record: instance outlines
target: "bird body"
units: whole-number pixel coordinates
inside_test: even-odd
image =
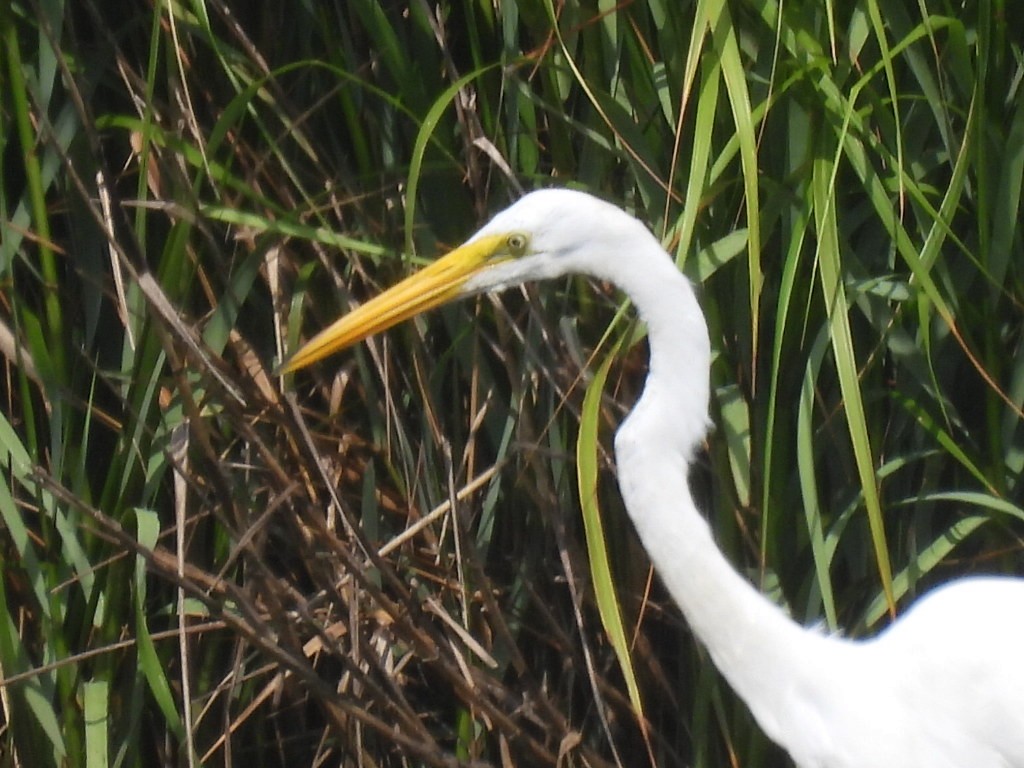
[[[888,629],[868,640],[850,640],[800,626],[738,574],[720,551],[689,490],[686,468],[708,427],[710,345],[705,320],[691,286],[646,227],[622,210],[579,191],[543,190],[529,194],[491,220],[463,246],[322,331],[285,364],[284,371],[295,370],[423,310],[458,297],[576,272],[616,283],[632,301],[648,329],[651,362],[643,393],[615,436],[619,485],[628,513],[661,579],[723,676],[746,703],[767,735],[787,750],[800,768],[1024,768],[1024,580],[983,576],[959,580],[929,593]]]

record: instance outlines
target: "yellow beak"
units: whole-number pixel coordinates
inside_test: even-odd
[[[278,370],[279,375],[294,372],[413,316],[457,298],[467,280],[486,267],[502,259],[500,249],[505,240],[503,235],[492,235],[479,238],[458,248],[339,319],[311,339],[286,361]]]

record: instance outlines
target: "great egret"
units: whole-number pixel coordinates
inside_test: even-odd
[[[1024,580],[994,577],[964,578],[929,593],[899,620],[871,640],[847,640],[798,625],[736,572],[717,547],[690,494],[685,468],[708,426],[709,342],[706,324],[692,288],[649,231],[637,220],[612,205],[580,192],[546,189],[529,194],[499,214],[460,247],[339,320],[313,338],[282,367],[292,372],[411,316],[452,299],[570,273],[582,273],[616,284],[629,296],[647,327],[650,351],[649,373],[642,395],[614,438],[619,482],[625,506],[658,573],[721,673],[747,704],[765,733],[788,751],[800,768],[1024,768]]]

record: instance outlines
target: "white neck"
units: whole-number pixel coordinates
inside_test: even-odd
[[[735,571],[716,546],[708,526],[693,502],[685,473],[694,450],[704,438],[708,420],[710,351],[706,323],[689,282],[659,250],[658,257],[645,258],[620,287],[627,293],[648,325],[650,368],[643,394],[616,436],[618,475],[624,502],[654,566],[694,632],[706,646],[716,666],[745,701],[768,735],[779,737],[780,723],[792,716],[790,692],[834,663],[830,656],[841,644],[798,626]]]

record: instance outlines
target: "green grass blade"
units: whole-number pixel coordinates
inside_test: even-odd
[[[165,718],[167,725],[180,740],[185,740],[184,727],[166,676],[163,662],[158,654],[148,626],[146,607],[146,563],[140,556],[136,556],[134,580],[135,623],[139,670],[148,682],[149,689]],[[158,516],[150,510],[136,509],[134,513],[137,530],[137,540],[143,548],[152,549],[158,539],[160,528]]]
[[[106,768],[110,767],[108,726],[111,721],[109,706],[109,682],[105,680],[93,680],[83,684],[83,714],[85,725],[85,742],[86,756],[85,765],[89,768]]]
[[[632,661],[631,653],[614,584],[598,498],[598,458],[600,451],[598,435],[601,417],[601,404],[608,373],[615,356],[610,353],[595,373],[593,379],[588,386],[582,407],[576,453],[578,489],[584,524],[591,575],[597,605],[605,631],[614,650],[634,709],[640,719],[644,718],[644,709]]]
[[[820,159],[815,165],[814,181],[815,217],[819,237],[817,259],[821,286],[829,319],[830,332],[836,368],[844,401],[845,413],[870,528],[877,566],[883,589],[893,607],[895,603],[892,591],[892,572],[879,495],[874,470],[874,457],[859,382],[857,363],[849,321],[848,302],[842,280],[841,256],[835,206],[834,187],[835,166]]]
[[[761,234],[758,160],[754,126],[744,64],[739,49],[736,33],[727,3],[720,2],[709,19],[714,43],[721,62],[722,74],[729,96],[729,103],[735,124],[737,137],[739,141],[748,235],[748,290],[751,325],[749,343],[753,349],[759,346],[760,306],[763,278],[761,260]],[[753,370],[755,383],[757,370]]]
[[[823,334],[813,348],[807,366],[798,410],[797,463],[803,505],[815,568],[817,588],[820,594],[827,624],[831,631],[839,630],[838,616],[830,569],[834,547],[830,547],[826,541],[823,522],[824,512],[821,506],[815,470],[818,459],[814,448],[813,417],[814,394],[819,371],[827,344],[827,336]]]

